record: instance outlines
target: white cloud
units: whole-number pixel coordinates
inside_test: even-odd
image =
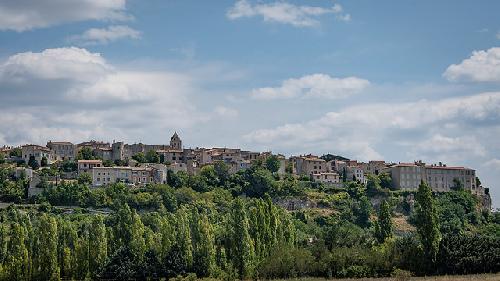
[[[198,112],[189,98],[196,90],[191,77],[182,74],[165,71],[130,71],[111,65],[99,54],[73,47],[71,48],[48,49],[38,53],[19,53],[8,58],[0,66],[0,123],[0,139],[12,144],[31,142],[42,143],[47,140],[57,138],[75,141],[92,138],[122,138],[126,140],[131,138],[150,135],[152,131],[162,135],[177,129],[188,128],[206,119]]]
[[[488,168],[492,168],[494,170],[500,171],[500,159],[499,159],[494,158],[484,163],[483,166]]]
[[[344,14],[341,5],[337,4],[327,8],[314,6],[299,6],[283,1],[279,1],[271,3],[261,3],[253,4],[246,0],[238,0],[228,11],[226,15],[229,19],[233,20],[246,17],[252,17],[261,16],[265,22],[273,22],[292,25],[298,27],[311,27],[319,25],[318,17],[329,14],[335,15],[336,19],[342,21],[350,21],[351,18],[349,14]]]
[[[21,81],[34,78],[51,80],[60,79],[68,79],[82,81],[93,81],[100,78],[104,74],[112,70],[112,67],[106,63],[99,53],[91,53],[84,49],[71,47],[67,48],[46,49],[40,53],[27,52],[14,55],[10,57],[0,66],[0,81]]]
[[[127,20],[132,17],[126,13],[126,0],[46,0],[42,1],[38,0],[4,0],[0,2],[0,30],[14,30],[20,32],[37,28],[42,28],[64,23],[90,20],[111,21],[118,21]]]
[[[218,116],[225,118],[234,118],[238,117],[239,113],[238,110],[231,108],[230,108],[223,106],[217,106],[214,111]]]
[[[78,44],[83,45],[90,45],[105,44],[122,39],[139,39],[141,36],[141,32],[127,26],[123,25],[113,25],[106,28],[92,28],[87,30],[82,34],[70,37],[69,40]]]
[[[466,159],[469,159],[473,157],[481,157],[486,155],[486,149],[475,136],[468,136],[448,137],[438,133],[429,138],[425,139],[414,146],[413,153],[415,157],[426,158],[438,158],[444,161],[458,162],[462,162]]]
[[[426,148],[426,152],[432,154],[428,147],[433,146],[440,151],[451,154],[461,151],[470,156],[483,156],[485,152],[484,146],[480,146],[476,138],[466,136],[449,137],[444,134],[448,130],[461,133],[465,132],[470,133],[477,131],[468,127],[481,129],[480,124],[497,124],[500,120],[500,92],[491,92],[466,97],[450,98],[434,101],[423,100],[415,102],[388,104],[373,104],[347,107],[339,111],[327,113],[321,118],[301,123],[287,124],[270,129],[260,129],[247,134],[244,138],[247,142],[259,145],[279,145],[295,151],[327,151],[332,150],[351,155],[363,160],[379,158],[381,154],[377,148],[383,147],[387,143],[397,143],[392,137],[404,138],[413,152]],[[448,145],[454,147],[455,151],[447,150]],[[422,142],[422,147],[415,145]],[[408,137],[403,136],[408,133]]]
[[[500,47],[495,47],[488,50],[474,51],[471,56],[471,57],[464,60],[459,64],[451,64],[444,73],[443,76],[450,81],[460,81],[483,82],[500,82]]]
[[[294,78],[283,81],[281,87],[269,87],[254,89],[251,94],[252,97],[258,99],[271,99],[290,98],[305,97],[326,98],[333,99],[344,98],[362,91],[370,85],[369,81],[355,77],[337,78],[324,74],[313,74],[311,75],[307,75],[300,78]]]

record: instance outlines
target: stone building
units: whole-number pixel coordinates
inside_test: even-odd
[[[40,167],[42,164],[42,159],[46,158],[48,166],[54,162],[54,158],[52,153],[50,149],[47,147],[31,144],[27,144],[29,145],[24,145],[21,147],[22,153],[22,158],[25,162],[27,165],[31,157],[34,157],[35,160],[38,164]]]
[[[103,167],[103,163],[102,160],[78,160],[77,164],[78,168],[78,173],[79,175],[83,173],[91,173],[93,168],[96,168]]]
[[[53,155],[54,159],[54,161],[58,161],[73,160],[76,158],[76,145],[70,142],[55,142],[49,141],[46,146],[50,149]]]

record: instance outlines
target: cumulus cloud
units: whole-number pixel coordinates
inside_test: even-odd
[[[247,142],[259,145],[266,145],[278,143],[290,149],[306,151],[311,148],[324,151],[333,150],[345,153],[365,160],[379,158],[380,154],[376,147],[382,147],[385,142],[396,143],[391,137],[408,134],[404,139],[414,151],[431,153],[430,147],[439,145],[440,151],[452,153],[457,151],[447,151],[445,147],[454,147],[459,150],[475,156],[482,156],[485,152],[484,147],[478,144],[477,139],[470,137],[450,137],[438,134],[444,132],[447,124],[456,124],[448,127],[452,130],[460,132],[466,131],[473,132],[469,127],[476,127],[481,128],[480,123],[487,127],[491,124],[498,124],[500,120],[500,92],[490,92],[466,97],[450,98],[434,101],[423,100],[414,102],[391,104],[371,104],[347,107],[341,110],[327,113],[321,118],[301,123],[287,124],[270,129],[261,129],[251,132],[244,137]],[[422,142],[421,147],[414,145]]]
[[[500,47],[495,47],[488,50],[474,51],[470,57],[464,60],[459,64],[451,64],[444,73],[443,76],[450,81],[488,82],[500,82]]]
[[[412,152],[415,157],[426,158],[428,159],[433,157],[448,161],[457,162],[462,162],[463,164],[464,159],[469,159],[475,157],[481,157],[486,155],[486,149],[475,136],[462,136],[454,137],[444,136],[438,133],[420,142],[415,145]]]
[[[223,106],[217,106],[214,111],[216,115],[217,115],[224,118],[234,118],[238,117],[239,113],[238,110],[231,108]]]
[[[0,2],[0,30],[12,30],[20,32],[37,28],[42,28],[64,23],[90,20],[111,21],[121,21],[130,19],[132,17],[126,13],[126,0],[47,0],[43,1],[35,0],[5,0]]]
[[[344,21],[351,21],[351,15],[344,13],[341,5],[337,4],[327,8],[315,6],[302,6],[296,5],[283,1],[279,1],[271,3],[259,3],[253,4],[246,0],[239,0],[228,10],[226,15],[229,19],[233,20],[241,18],[247,18],[259,16],[262,17],[265,22],[272,22],[292,25],[298,27],[313,27],[319,25],[319,17],[324,15],[331,14],[335,16],[337,20]]]
[[[106,28],[92,28],[87,30],[82,34],[73,36],[69,38],[69,41],[81,45],[89,45],[108,44],[108,43],[123,39],[139,39],[141,36],[141,32],[127,26],[123,25],[113,25]]]
[[[153,132],[166,133],[177,128],[186,128],[203,121],[202,116],[189,101],[189,97],[195,90],[191,76],[165,71],[132,71],[121,69],[108,63],[102,55],[78,48],[70,48],[48,49],[38,53],[20,53],[7,58],[0,66],[0,139],[11,144],[20,144],[26,142],[35,142],[42,143],[48,139],[59,138],[74,141],[91,138],[121,137],[125,139],[136,136],[145,136]]]
[[[483,164],[484,167],[490,168],[494,170],[500,171],[500,159],[494,158],[488,161]]]
[[[313,74],[311,75],[307,75],[300,78],[294,78],[283,81],[281,87],[269,87],[254,89],[251,94],[252,97],[256,99],[279,99],[303,97],[307,98],[311,97],[318,98],[324,98],[335,99],[348,97],[361,91],[368,87],[371,83],[369,81],[355,77],[337,78],[324,74]]]

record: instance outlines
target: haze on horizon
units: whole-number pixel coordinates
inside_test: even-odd
[[[500,2],[492,0],[470,1],[414,1],[410,4],[399,1],[261,1],[248,0],[206,1],[71,0],[65,1],[6,0],[0,3],[0,145],[43,144],[48,140],[77,142],[91,139],[151,143],[166,143],[173,132],[178,131],[187,146],[224,146],[282,153],[286,155],[310,153],[317,154],[331,153],[362,161],[383,159],[387,161],[408,162],[420,159],[428,163],[442,162],[476,169],[483,185],[490,188],[495,208],[500,207],[500,21],[498,14]]]

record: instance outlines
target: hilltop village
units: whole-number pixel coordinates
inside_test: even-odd
[[[63,163],[71,168],[50,181],[54,182],[60,180],[73,180],[79,177],[87,177],[93,188],[119,182],[132,186],[138,186],[154,183],[167,183],[168,173],[184,172],[193,175],[197,175],[202,167],[216,163],[225,163],[230,174],[247,169],[257,162],[264,163],[270,158],[276,167],[276,174],[289,174],[299,177],[306,177],[313,181],[327,185],[340,187],[343,183],[353,181],[366,185],[370,175],[388,175],[393,190],[416,190],[421,181],[427,183],[434,192],[447,192],[459,187],[469,191],[473,194],[487,199],[487,205],[489,205],[489,190],[481,185],[474,169],[464,167],[448,166],[442,163],[428,165],[419,160],[412,163],[388,163],[382,160],[372,160],[367,163],[328,154],[321,157],[309,154],[288,157],[270,152],[257,152],[242,150],[238,148],[184,148],[182,141],[178,134],[174,133],[168,144],[153,145],[140,143],[128,144],[121,142],[106,142],[93,140],[76,144],[69,142],[50,141],[44,146],[33,144],[27,144],[16,148],[4,146],[0,151],[4,155],[10,155],[5,161],[18,163],[16,174],[25,174],[30,180],[29,195],[40,194],[44,190],[38,187],[40,183],[38,171],[55,163]]]

